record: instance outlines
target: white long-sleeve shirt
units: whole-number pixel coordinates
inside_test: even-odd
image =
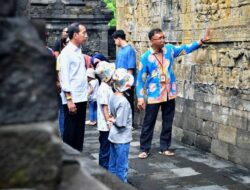
[[[87,79],[85,63],[83,53],[82,55],[81,49],[73,44],[74,43],[69,42],[69,43],[62,51],[60,55],[60,80],[62,92],[61,91],[62,102],[63,104],[67,104],[66,98],[64,92],[70,92],[71,94],[72,100],[75,104],[76,103],[87,101],[88,86]]]

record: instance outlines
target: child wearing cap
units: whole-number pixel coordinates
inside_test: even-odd
[[[90,68],[88,68],[86,72],[87,73],[89,88],[88,95],[89,113],[89,120],[84,123],[87,125],[92,125],[90,126],[96,125],[97,117],[97,106],[96,97],[97,91],[99,87],[99,83],[95,76],[95,72],[94,69]]]
[[[126,183],[127,182],[128,162],[129,151],[130,143],[132,140],[132,112],[130,104],[126,98],[124,94],[126,90],[132,87],[134,81],[134,77],[129,73],[128,73],[126,69],[121,68],[116,70],[112,78],[113,80],[114,88],[116,92],[112,96],[110,100],[110,106],[111,116],[108,120],[113,123],[113,125],[110,130],[109,136],[108,138],[110,142],[110,152],[109,167],[109,171],[114,174],[122,181]]]
[[[110,150],[110,143],[108,140],[109,131],[111,127],[111,123],[108,121],[110,113],[109,110],[109,105],[110,97],[112,96],[113,92],[111,86],[111,79],[113,74],[115,70],[115,64],[106,62],[104,61],[100,61],[102,62],[99,62],[96,68],[95,72],[100,79],[101,81],[100,87],[98,88],[97,95],[97,128],[99,132],[99,140],[100,144],[99,157],[99,165],[106,169],[108,169],[109,158]]]

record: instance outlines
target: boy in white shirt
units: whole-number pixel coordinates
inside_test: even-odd
[[[99,165],[105,168],[106,169],[108,169],[109,158],[110,152],[110,143],[108,139],[109,133],[110,127],[111,129],[111,124],[108,120],[110,116],[109,105],[110,98],[113,93],[111,86],[111,79],[113,74],[115,70],[115,64],[106,62],[104,61],[100,61],[102,62],[99,62],[96,68],[95,72],[97,75],[101,80],[101,84],[99,88],[98,87],[97,95],[96,100],[97,98],[97,128],[100,134],[99,137],[100,146],[99,155]]]

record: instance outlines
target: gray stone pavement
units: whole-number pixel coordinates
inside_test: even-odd
[[[128,182],[137,189],[144,190],[250,190],[250,170],[221,159],[205,152],[203,152],[192,147],[186,146],[178,142],[172,142],[172,149],[175,153],[175,157],[167,157],[159,154],[159,135],[155,133],[153,140],[151,152],[150,156],[146,159],[140,159],[137,157],[139,152],[139,141],[140,129],[133,131],[133,140],[130,147],[129,162]],[[99,147],[98,136],[99,134],[95,127],[86,126],[84,148],[84,152],[92,159],[98,163],[98,155]]]

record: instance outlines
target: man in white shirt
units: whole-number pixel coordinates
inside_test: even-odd
[[[62,51],[60,55],[60,80],[62,92],[61,91],[62,102],[64,106],[65,119],[64,124],[64,128],[63,141],[72,147],[82,152],[83,147],[85,127],[86,108],[87,100],[88,87],[87,86],[87,78],[84,57],[81,51],[81,45],[85,43],[88,37],[87,32],[85,26],[78,23],[72,23],[68,28],[68,33],[70,41],[66,47]]]

